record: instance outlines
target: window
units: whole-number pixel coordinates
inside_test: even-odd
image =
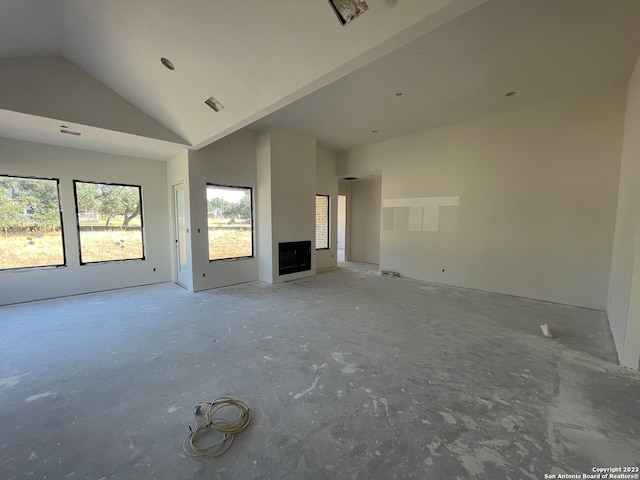
[[[75,180],[74,184],[80,248],[80,258],[81,264],[100,262],[144,259],[143,227],[141,187],[128,185],[85,182]]]
[[[58,179],[28,178],[0,175],[0,270],[34,267],[57,266],[65,266],[64,245]]]
[[[329,249],[329,195],[316,195],[316,250],[325,249]]]
[[[210,261],[218,260],[244,258],[253,256],[252,188],[227,186],[208,184],[207,189],[208,227],[208,248]]]

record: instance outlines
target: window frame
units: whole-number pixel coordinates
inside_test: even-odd
[[[331,221],[330,223],[331,209],[331,195],[320,194],[316,194],[315,197],[323,197],[327,199],[327,217],[326,224],[327,238],[326,247],[318,247],[316,243],[316,251],[325,250],[331,250],[331,237],[330,233],[331,233],[330,227]],[[318,228],[317,217],[317,210],[316,212],[316,221],[315,225],[316,233],[316,240],[317,238],[317,232]]]
[[[234,261],[255,258],[255,230],[254,207],[254,196],[253,194],[254,188],[252,187],[237,185],[223,184],[208,182],[207,181],[205,189],[206,208],[207,216],[206,228],[207,236],[207,256],[210,263],[217,262]],[[250,255],[212,259],[210,258],[209,243],[209,225],[208,221],[209,217],[209,202],[207,194],[208,187],[217,187],[224,188],[248,190],[250,197],[250,208],[251,242],[251,253]]]
[[[143,190],[142,185],[138,185],[110,182],[89,181],[74,179],[73,184],[74,201],[78,241],[78,253],[80,266],[105,264],[106,263],[123,262],[142,261],[146,261],[146,245],[144,231],[143,198]],[[77,183],[81,183],[103,185],[107,185],[138,188],[140,203],[140,228],[141,236],[142,256],[134,258],[107,260],[103,260],[84,262],[82,258],[82,249],[81,234],[80,215],[78,202],[77,189],[76,187]]]
[[[60,264],[26,266],[11,268],[1,268],[0,272],[9,272],[21,270],[40,269],[62,268],[67,266],[65,232],[63,220],[63,214],[62,199],[60,185],[60,179],[53,177],[46,177],[26,176],[6,174],[0,174],[0,177],[30,180],[38,180],[55,181],[58,201],[58,208],[60,223],[60,231],[62,246],[62,263]]]

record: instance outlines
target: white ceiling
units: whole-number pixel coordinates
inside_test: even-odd
[[[338,149],[353,147],[519,108],[586,90],[627,81],[640,53],[640,0],[493,0],[325,87],[265,117],[250,127],[257,128],[272,124],[312,132],[320,139]],[[517,91],[515,96],[506,97],[505,92]]]
[[[256,128],[273,123],[312,133],[336,149],[350,147],[520,107],[582,90],[625,81],[640,52],[640,0],[368,0],[369,11],[347,26],[341,27],[326,0],[181,0],[0,0],[0,59],[34,56],[62,55],[103,84],[90,91],[84,71],[61,82],[49,77],[56,88],[43,88],[40,92],[61,92],[48,109],[27,108],[14,99],[29,98],[32,79],[12,79],[13,91],[0,96],[0,136],[165,160],[186,147],[199,148],[245,126]],[[95,107],[63,85],[83,85],[84,95],[94,91],[107,100],[104,85],[124,99],[109,109],[110,119],[60,110],[60,115],[53,108],[63,94],[77,97],[73,104],[91,109]],[[167,128],[172,135],[144,135],[113,122],[120,111],[120,118],[148,118],[149,129]],[[61,136],[57,130],[61,122],[71,123],[74,116],[76,129],[84,128],[82,137]],[[203,103],[211,95],[226,105],[223,111],[216,114]],[[172,73],[160,64],[163,55],[177,66]],[[504,92],[517,90],[516,96],[506,98]]]
[[[76,136],[60,133],[62,121],[58,119],[54,119],[0,109],[0,137],[44,143],[51,145],[71,147],[86,150],[143,158],[162,160],[167,160],[175,156],[185,149],[184,145],[144,136],[133,135],[128,133],[69,122],[64,121],[64,126],[69,127],[65,130],[81,132],[81,136]]]
[[[63,31],[63,17],[62,0],[0,0],[0,58],[12,58],[26,56],[40,56],[61,54]]]

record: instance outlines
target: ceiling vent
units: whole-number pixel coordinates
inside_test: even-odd
[[[367,11],[369,7],[364,0],[328,0],[341,25],[344,25],[352,21],[363,13]]]
[[[343,180],[349,180],[347,181],[357,180],[357,177],[344,177]]]
[[[205,102],[206,106],[207,105],[214,110],[214,111],[219,112],[224,109],[224,106],[218,101],[213,97],[209,97]]]
[[[81,136],[81,132],[74,131],[68,130],[63,128],[63,129],[60,130],[60,133],[65,134],[77,136]]]

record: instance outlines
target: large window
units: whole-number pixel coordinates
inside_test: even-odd
[[[316,248],[317,250],[329,248],[329,195],[316,195]]]
[[[34,267],[55,266],[65,266],[64,244],[62,229],[62,221],[59,192],[59,180],[54,179],[29,178],[0,175],[0,270]]]
[[[215,185],[209,184],[207,188],[208,222],[208,235],[209,257],[210,261],[219,260],[253,257],[252,188]]]
[[[74,184],[79,235],[81,264],[101,262],[140,259],[144,259],[143,224],[142,210],[141,187],[128,185],[86,182],[75,180]]]

